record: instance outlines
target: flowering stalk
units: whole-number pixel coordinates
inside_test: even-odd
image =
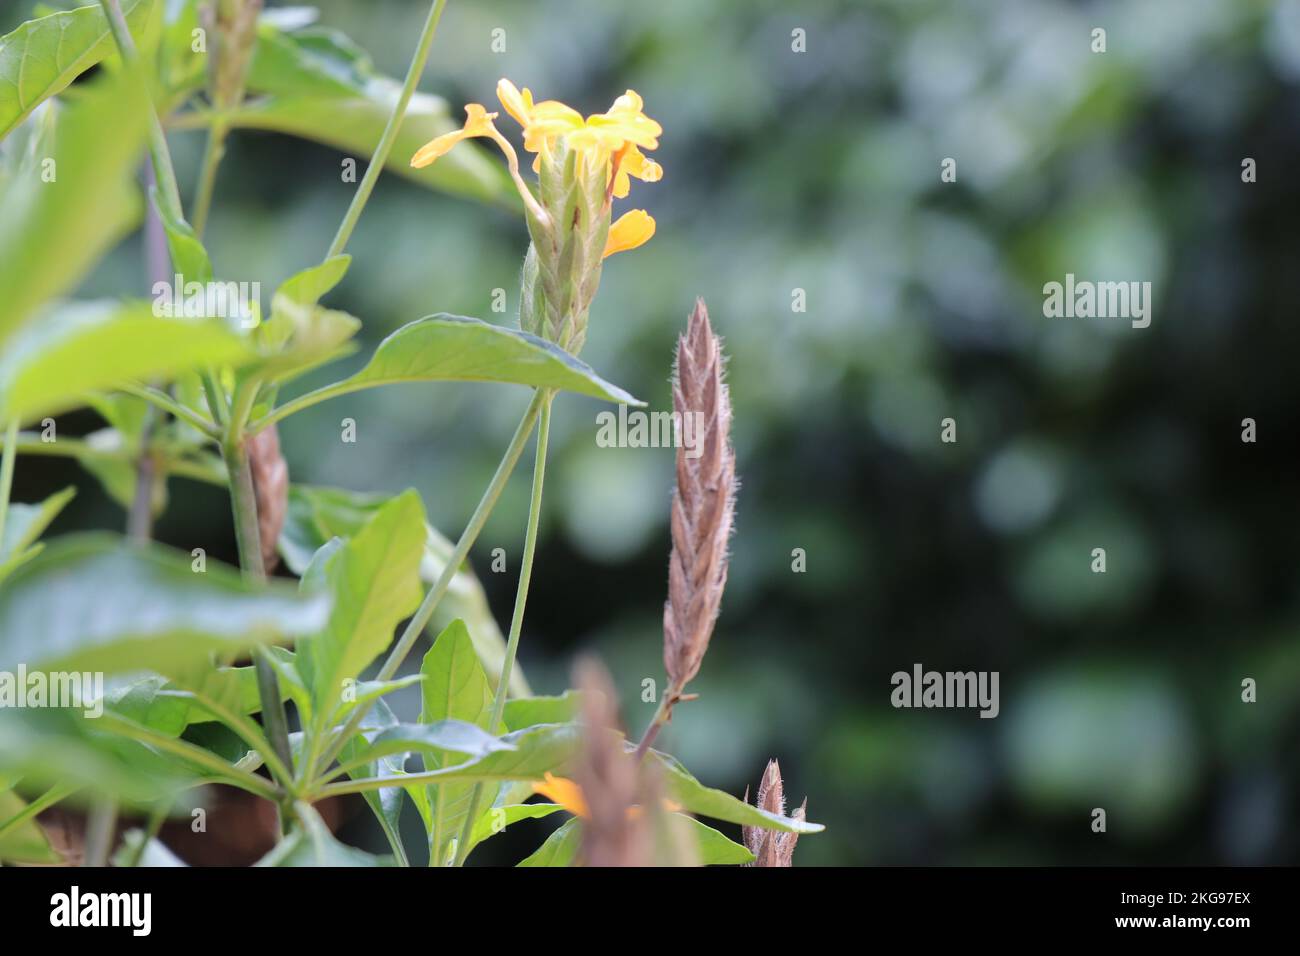
[[[760,867],[791,867],[793,853],[798,837],[798,833],[777,831],[761,827],[742,826],[742,841],[756,859],[747,866]],[[785,815],[785,798],[782,779],[778,762],[773,758],[767,765],[760,783],[755,805],[760,809],[776,815]],[[807,798],[802,804],[792,812],[791,818],[802,821],[806,818]],[[744,800],[748,803],[748,789]]]
[[[541,400],[541,413],[538,431],[532,490],[520,574],[505,655],[496,688],[488,727],[490,732],[495,733],[503,718],[506,695],[514,662],[517,652],[530,582],[540,516],[549,434],[552,391],[543,389],[537,393]],[[484,785],[481,781],[476,783],[471,793],[468,811],[456,852],[455,865],[462,866],[471,844],[471,838],[482,798]]]
[[[720,340],[712,331],[703,299],[698,299],[684,335],[679,338],[673,392],[675,413],[684,421],[691,415],[701,416],[703,428],[698,457],[689,457],[685,448],[677,449],[676,482],[671,511],[672,550],[669,567],[669,592],[664,611],[664,661],[669,683],[653,718],[637,748],[638,757],[645,754],[671,716],[675,704],[692,698],[682,692],[698,672],[709,644],[726,581],[728,568],[728,545],[733,523],[736,480],[734,453],[729,440],[731,409],[728,390],[723,380],[723,359]]]

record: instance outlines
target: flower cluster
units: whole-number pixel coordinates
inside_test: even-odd
[[[493,124],[498,115],[477,103],[467,104],[464,127],[431,140],[410,160],[413,167],[427,166],[467,137],[489,137],[502,149],[523,202],[532,243],[524,262],[520,317],[521,327],[577,353],[585,338],[588,312],[597,287],[604,257],[640,246],[653,236],[656,222],[644,209],[633,209],[611,223],[612,201],[629,195],[631,178],[653,183],[662,177],[662,168],[645,154],[657,148],[662,127],[644,113],[642,98],[631,89],[616,99],[608,111],[586,117],[557,100],[535,102],[529,89],[518,90],[507,78],[498,82],[497,95],[505,111],[522,126],[525,150],[534,154],[533,170],[538,174],[536,193],[521,177],[516,151]]]

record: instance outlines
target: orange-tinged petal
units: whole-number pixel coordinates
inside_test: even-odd
[[[645,210],[636,209],[625,213],[611,225],[608,236],[603,258],[619,252],[633,249],[645,243],[654,235],[656,226],[655,221]]]
[[[547,797],[580,818],[587,818],[589,813],[586,801],[581,789],[576,783],[568,779],[555,776],[546,771],[543,782],[533,784],[534,792]]]
[[[427,143],[417,151],[410,161],[412,167],[421,168],[431,164],[465,138],[484,136],[493,128],[492,121],[497,117],[497,113],[488,113],[481,104],[471,103],[465,106],[467,117],[462,129],[441,135]]]

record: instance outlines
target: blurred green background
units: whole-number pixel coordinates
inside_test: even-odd
[[[657,409],[667,409],[674,340],[696,295],[704,297],[729,353],[741,492],[729,587],[707,662],[661,742],[709,785],[752,792],[768,757],[779,757],[790,795],[829,831],[799,841],[800,864],[1107,863],[1296,863],[1300,858],[1300,577],[1295,559],[1298,301],[1300,2],[1238,0],[861,2],[515,0],[449,3],[421,89],[490,105],[498,76],[593,113],[631,86],[662,125],[662,183],[635,186],[630,201],[659,220],[651,244],[608,261],[583,359]],[[630,732],[638,734],[655,706],[639,700],[643,678],[659,680],[672,451],[596,447],[598,403],[566,395],[557,402],[543,528],[520,658],[535,691],[560,691],[576,654],[596,651],[614,672]],[[293,480],[377,492],[417,487],[442,531],[458,535],[528,399],[522,388],[406,385],[322,404],[281,426]],[[442,310],[513,324],[526,234],[520,217],[383,177],[350,245],[355,265],[329,303],[364,318],[366,351],[403,322]],[[238,132],[221,171],[208,242],[219,276],[275,284],[323,255],[355,187],[340,180],[340,153],[280,136]],[[322,22],[350,34],[388,75],[402,75],[427,8],[421,0],[322,0]],[[1044,319],[1041,286],[1070,272],[1083,279],[1151,280],[1156,304],[1150,329],[1104,319]],[[891,709],[889,675],[913,667],[1001,672],[1001,715]],[[482,535],[473,558],[501,622],[509,618],[527,503],[525,466]],[[159,538],[233,560],[234,545],[223,491],[176,481]],[[122,515],[70,461],[22,459],[14,495],[30,501],[75,479],[84,489],[54,530],[121,526]],[[101,264],[81,295],[140,295],[145,275],[138,236]],[[475,861],[515,860],[548,826],[537,822],[483,847]],[[186,197],[203,148],[199,134],[173,135]],[[4,3],[0,31],[14,27],[33,5]],[[99,426],[87,412],[59,420],[71,434]],[[339,442],[341,418],[358,421],[358,443]],[[1090,831],[1092,807],[1108,810],[1108,833]],[[1107,548],[1107,574],[1090,572],[1092,548]],[[958,182],[939,182],[944,157],[958,160]],[[1242,418],[1258,421],[1258,443],[1241,442]],[[1259,682],[1258,703],[1240,701],[1244,677]],[[1107,53],[1090,51],[1092,28],[1107,29]],[[945,417],[957,420],[957,444],[939,442]],[[496,547],[507,550],[508,573],[488,570]],[[1258,183],[1241,182],[1243,158],[1257,160]],[[509,313],[490,311],[495,288],[507,290]],[[807,572],[792,572],[792,549],[806,549]],[[806,30],[806,53],[791,51],[794,29]]]

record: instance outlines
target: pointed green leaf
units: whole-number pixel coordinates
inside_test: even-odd
[[[0,343],[27,322],[40,306],[71,291],[102,255],[129,230],[141,208],[134,173],[145,146],[150,111],[146,91],[134,72],[124,70],[90,88],[72,105],[58,112],[51,164],[42,163],[25,174],[6,179],[0,187],[0,304]],[[53,181],[45,181],[46,169],[53,173]],[[9,345],[1,344],[0,353],[8,353]]]
[[[4,580],[18,566],[35,556],[38,551],[34,546],[40,536],[76,493],[75,487],[68,487],[36,505],[17,503],[10,503],[4,529],[3,538],[0,542],[0,581]]]
[[[4,137],[44,100],[59,93],[81,74],[114,52],[114,45],[104,13],[97,3],[27,21],[0,39],[0,140]],[[144,25],[153,0],[123,0],[122,8],[133,30]]]
[[[577,817],[567,821],[551,834],[539,849],[519,863],[518,867],[568,867],[573,865],[581,845],[581,825]]]
[[[397,383],[439,381],[478,381],[511,383],[564,390],[619,403],[643,404],[621,389],[598,376],[590,367],[550,342],[522,331],[492,325],[477,319],[441,313],[411,322],[385,338],[368,364],[361,371],[328,389],[333,394],[344,394],[358,390]]]
[[[647,757],[658,762],[662,770],[667,796],[685,810],[712,818],[740,824],[803,834],[822,832],[825,826],[761,810],[723,791],[705,787],[684,768],[675,758],[651,749]]]
[[[62,858],[53,850],[43,830],[35,819],[28,819],[16,826],[10,827],[9,822],[27,810],[27,803],[13,791],[5,788],[0,780],[0,832],[0,850],[0,861],[36,864],[54,864],[62,862]]]
[[[504,713],[504,722],[508,730],[519,730],[536,724],[557,723],[566,723],[577,719],[581,704],[581,694],[575,690],[568,690],[561,695],[555,696],[536,696],[511,699],[506,702]]]
[[[450,719],[466,721],[487,733],[497,728],[489,727],[494,693],[480,662],[469,633],[463,622],[457,619],[447,626],[435,641],[422,662],[421,671],[425,678],[422,688],[423,704],[420,722],[431,725]],[[463,828],[474,788],[472,783],[447,782],[428,787],[426,795],[431,819],[441,819],[440,847],[430,847],[433,858],[442,858],[452,840],[458,838]],[[423,754],[424,770],[440,770],[464,761],[437,752]]]
[[[699,863],[703,865],[740,865],[752,862],[755,856],[745,847],[733,841],[717,830],[686,814],[674,813],[671,817],[672,822],[683,829],[696,846]]]
[[[471,839],[471,849],[490,837],[495,835],[519,820],[545,817],[564,809],[561,805],[550,803],[533,803],[531,804],[511,804],[489,808],[476,822]]]
[[[327,556],[322,572],[335,601],[329,620],[322,633],[299,648],[297,664],[312,691],[318,722],[326,720],[344,703],[344,681],[355,678],[390,645],[397,624],[414,611],[423,596],[417,572],[424,542],[424,510],[416,491],[407,491],[381,507],[351,539]]]
[[[350,538],[385,501],[386,497],[324,487],[292,485],[288,514],[279,539],[279,548],[287,566],[296,574],[303,574],[316,551],[333,537]],[[492,613],[481,585],[469,565],[465,563],[457,573],[431,620],[430,628],[444,628],[457,618],[463,618],[493,689],[504,659],[505,640]],[[426,523],[425,551],[420,566],[420,579],[429,587],[440,577],[454,549],[452,543]],[[531,693],[521,667],[512,670],[510,693],[522,697]]]

